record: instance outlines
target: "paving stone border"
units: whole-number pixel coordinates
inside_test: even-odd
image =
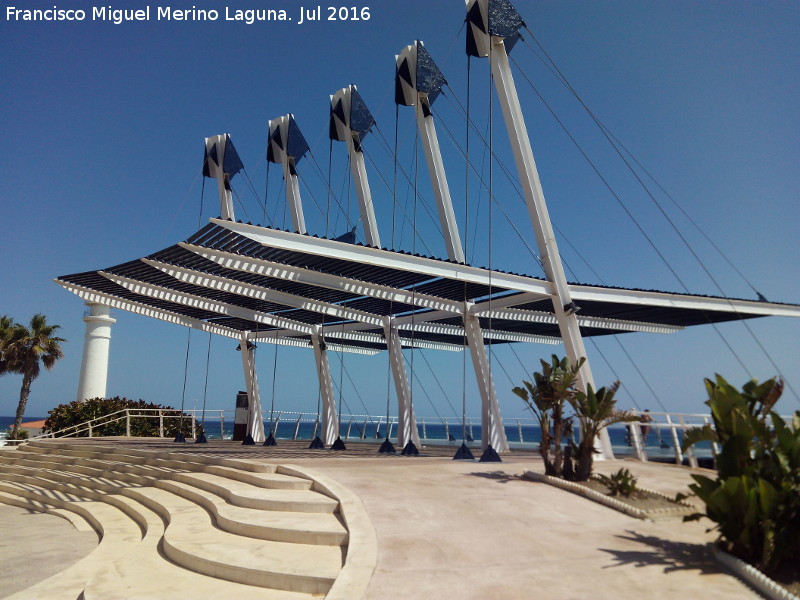
[[[716,561],[723,565],[737,576],[770,600],[800,600],[799,597],[780,585],[751,565],[740,559],[722,550],[718,546],[714,545],[713,550],[713,554]]]
[[[579,483],[567,481],[556,477],[545,475],[531,471],[525,471],[521,477],[530,480],[545,483],[585,497],[589,499],[639,519],[644,520],[648,519],[653,520],[682,516],[698,510],[695,506],[685,502],[676,502],[676,508],[668,508],[645,510],[634,507],[616,498],[608,496]],[[674,501],[672,497],[657,491],[648,488],[638,487],[640,491],[669,500]]]

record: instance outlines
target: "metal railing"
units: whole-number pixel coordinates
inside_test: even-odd
[[[710,414],[653,412],[637,413],[640,417],[647,414],[650,420],[626,423],[627,435],[624,443],[614,445],[615,452],[620,455],[627,454],[626,443],[635,458],[644,461],[655,459],[672,461],[682,465],[685,459],[690,466],[698,466],[698,455],[693,447],[684,454],[680,447],[685,431],[712,423]],[[124,409],[54,432],[47,432],[28,438],[30,440],[59,437],[94,437],[102,433],[104,427],[124,421],[124,436],[130,437],[137,428],[133,425],[137,419],[158,419],[158,435],[163,438],[169,422],[183,418],[189,420],[192,438],[197,436],[199,423],[205,423],[205,434],[210,439],[229,439],[232,434],[234,410],[184,410],[182,415],[179,409]],[[463,437],[469,442],[480,438],[481,419],[472,417],[458,418],[436,417],[417,417],[417,424],[420,440],[426,443],[460,441]],[[394,436],[398,423],[397,416],[380,416],[361,414],[342,414],[339,419],[342,440],[374,439]],[[320,433],[321,423],[317,413],[290,411],[275,411],[272,423],[265,414],[265,430],[274,431],[276,436],[285,439],[312,439]],[[540,440],[537,420],[531,417],[505,418],[504,425],[509,442],[516,447],[537,447]],[[3,438],[0,445],[17,445],[29,441]],[[713,458],[720,452],[717,443],[704,451]],[[783,417],[791,427],[792,417]],[[657,445],[647,443],[654,437]]]
[[[626,423],[634,457],[645,462],[651,459],[652,447],[648,448],[647,439],[652,434],[657,439],[659,449],[671,449],[675,464],[683,464],[685,459],[691,467],[698,467],[698,453],[695,446],[688,448],[684,456],[681,446],[683,436],[687,430],[713,424],[711,414],[653,412],[647,411],[641,412],[631,411],[640,416],[647,415],[651,420]],[[714,460],[719,453],[721,449],[717,443],[710,443],[710,455]],[[791,416],[781,415],[785,422],[792,428],[793,419]],[[665,436],[669,439],[671,444],[664,442]]]

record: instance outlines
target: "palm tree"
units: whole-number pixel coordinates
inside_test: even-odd
[[[2,335],[2,366],[3,372],[21,373],[23,377],[18,406],[11,436],[16,437],[25,412],[32,382],[39,376],[41,364],[49,371],[63,354],[59,343],[67,341],[52,334],[61,326],[47,324],[45,315],[37,314],[31,319],[30,329],[21,324],[11,324],[11,320],[5,317],[0,324],[0,335]]]
[[[0,375],[3,375],[9,372],[8,363],[5,357],[5,349],[12,330],[14,325],[13,321],[14,320],[4,314],[0,319]]]
[[[585,481],[589,479],[592,473],[594,455],[596,451],[594,445],[601,431],[605,428],[616,423],[638,421],[639,417],[631,412],[616,409],[616,401],[614,397],[620,386],[620,382],[616,381],[608,387],[602,387],[595,392],[591,384],[587,384],[587,392],[579,391],[568,399],[579,419],[581,436],[580,443],[571,449],[576,462],[574,470],[574,481]]]

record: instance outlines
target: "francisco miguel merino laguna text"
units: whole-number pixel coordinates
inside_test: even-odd
[[[111,6],[95,6],[90,9],[64,9],[54,5],[52,9],[21,9],[11,6],[6,7],[5,16],[7,21],[84,21],[88,19],[94,21],[106,21],[116,24],[134,21],[150,21],[153,15],[157,21],[216,21],[221,19],[225,21],[236,21],[252,24],[258,21],[293,21],[284,9],[233,9],[227,6],[221,11],[213,9],[199,9],[194,6],[189,9],[176,9],[169,6],[157,6],[152,12],[150,6],[139,9],[116,9]],[[324,7],[320,5],[309,8],[299,7],[299,16],[296,21],[297,24],[320,21],[366,21],[370,19],[370,8],[366,6],[332,6]]]

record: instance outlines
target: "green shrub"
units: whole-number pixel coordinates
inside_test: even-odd
[[[126,409],[163,409],[167,415],[180,415],[180,410],[143,401],[117,397],[111,398],[96,398],[59,405],[49,411],[44,428],[51,431],[58,437],[61,430]],[[153,416],[130,418],[130,435],[140,437],[158,437],[160,432],[160,420],[156,412]],[[170,417],[163,420],[165,437],[174,437],[180,431],[187,436],[191,434],[192,424],[192,417],[185,414],[183,419]],[[109,423],[93,426],[92,436],[126,436],[126,421],[124,413],[120,413],[120,419]],[[88,437],[89,431],[81,431],[76,437]],[[197,422],[195,431],[199,434],[201,427]]]
[[[789,569],[800,575],[796,557],[800,554],[800,410],[795,413],[791,428],[773,409],[783,390],[783,380],[774,378],[760,385],[755,380],[748,382],[740,392],[717,374],[716,381],[705,380],[713,423],[687,432],[683,444],[684,450],[699,441],[711,441],[720,445],[720,451],[716,457],[717,477],[713,479],[702,475],[691,475],[696,482],[689,487],[706,504],[706,513],[688,516],[684,520],[696,520],[704,515],[715,522],[724,549],[769,574]]]
[[[587,481],[592,474],[595,439],[605,427],[616,423],[639,419],[629,412],[617,410],[614,396],[620,382],[601,388],[596,391],[588,384],[586,393],[577,389],[578,375],[586,358],[580,358],[574,365],[568,357],[560,358],[553,354],[550,363],[541,359],[542,371],[533,373],[533,382],[523,380],[523,386],[513,388],[513,392],[522,399],[538,419],[541,431],[540,453],[543,459],[546,474],[575,481]],[[562,447],[562,437],[569,437],[575,419],[579,423],[581,440],[577,445],[570,441],[565,453]],[[571,415],[564,414],[569,406],[575,412]]]
[[[21,440],[29,438],[29,432],[24,429],[19,429],[16,433],[13,431],[13,427],[9,427],[7,431],[7,439],[16,439]]]
[[[628,498],[634,495],[638,490],[637,485],[638,479],[626,468],[622,468],[609,476],[601,474],[595,474],[596,479],[608,488],[610,495],[615,496],[619,495]]]

